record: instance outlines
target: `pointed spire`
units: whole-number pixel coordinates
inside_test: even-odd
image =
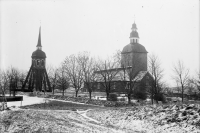
[[[132,28],[130,29],[134,30],[137,30],[137,27],[135,21],[135,14],[134,16],[134,23],[132,24]]]
[[[134,19],[134,23],[132,25],[131,31],[132,30],[130,34],[130,36],[129,39],[130,37],[130,42],[133,43],[138,43],[139,41],[139,36],[137,31],[137,27],[135,21]]]
[[[136,27],[135,20],[133,24],[132,23],[132,28],[131,29],[136,31],[137,29],[137,25]]]
[[[40,25],[39,33],[38,42],[36,47],[41,48],[42,47],[41,42],[41,27]]]

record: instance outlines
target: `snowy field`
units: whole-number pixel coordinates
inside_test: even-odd
[[[7,106],[10,107],[14,106],[17,107],[28,105],[30,105],[40,103],[44,103],[45,102],[44,98],[32,97],[28,97],[30,96],[23,95],[23,101],[9,102],[7,102]]]
[[[70,132],[80,132],[82,133],[97,132],[101,133],[106,132],[132,133],[136,132],[141,133],[166,133],[170,132],[175,133],[200,133],[200,107],[198,103],[194,104],[167,104],[139,106],[125,107],[120,108],[116,107],[109,108],[83,104],[78,104],[74,102],[65,101],[59,100],[42,98],[34,97],[24,96],[24,100],[22,103],[22,107],[17,109],[11,108],[11,110],[5,111],[0,112],[0,132],[33,132],[61,132],[65,133]],[[19,107],[21,106],[21,102],[8,102],[8,107],[14,106]]]

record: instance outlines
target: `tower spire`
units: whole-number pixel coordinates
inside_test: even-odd
[[[41,42],[41,25],[39,29],[39,34],[37,46],[36,45],[37,49],[41,50],[42,47]]]
[[[139,36],[137,31],[137,27],[135,23],[135,19],[134,22],[132,25],[131,31],[132,30],[130,34],[130,38],[129,36],[130,39],[130,42],[133,43],[138,43],[139,41]]]

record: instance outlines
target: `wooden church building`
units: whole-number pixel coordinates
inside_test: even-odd
[[[137,31],[137,27],[135,23],[135,21],[132,25],[131,31],[129,39],[130,39],[130,43],[126,45],[123,49],[121,53],[121,67],[107,70],[96,71],[95,73],[97,77],[93,90],[95,92],[105,92],[105,79],[103,75],[103,73],[108,73],[108,71],[113,74],[113,76],[112,81],[108,83],[111,87],[111,93],[126,93],[130,88],[130,84],[132,84],[132,87],[134,91],[138,91],[147,92],[153,80],[153,78],[147,69],[147,53],[148,53],[146,49],[143,45],[139,43],[139,35]],[[87,92],[87,88],[83,88],[85,92],[86,90]]]

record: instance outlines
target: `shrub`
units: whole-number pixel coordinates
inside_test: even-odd
[[[34,96],[38,95],[33,92],[29,92],[31,93],[28,93],[28,96],[32,97],[30,96]]]
[[[137,91],[133,94],[134,98],[139,99],[145,100],[147,98],[147,94],[145,92],[139,91]]]
[[[109,101],[117,101],[117,94],[109,94]]]
[[[158,101],[163,101],[161,102],[166,103],[166,98],[163,94],[159,93],[158,95],[157,93],[154,97],[154,99]]]

